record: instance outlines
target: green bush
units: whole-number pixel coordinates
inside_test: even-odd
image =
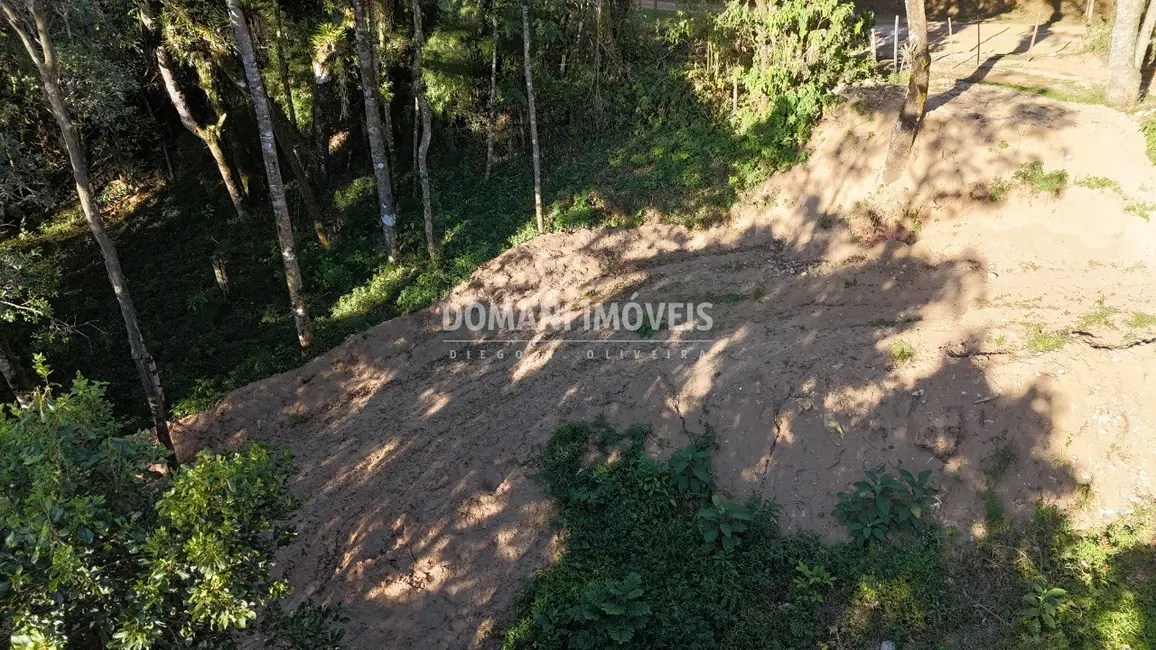
[[[980,647],[992,650],[1036,648],[1152,648],[1156,642],[1156,591],[1151,580],[1156,532],[1156,510],[1144,509],[1107,529],[1077,533],[1058,509],[1040,505],[1033,519],[989,529],[987,537],[966,539],[934,524],[911,525],[902,543],[885,546],[823,542],[813,534],[782,535],[776,524],[776,506],[753,497],[743,505],[750,515],[741,543],[728,552],[703,547],[698,514],[704,496],[675,489],[675,467],[649,458],[642,449],[648,432],[637,427],[621,432],[599,422],[567,424],[553,432],[541,459],[541,477],[556,506],[560,557],[531,580],[504,631],[504,650],[595,648],[760,650],[877,648],[885,638],[903,648]],[[911,509],[929,500],[925,474],[874,479],[890,486],[888,512],[907,508],[909,521],[918,520],[927,508]],[[708,436],[675,456],[700,462],[711,444]]]
[[[104,397],[104,385],[77,377],[67,394],[45,388],[37,391],[29,408],[10,407],[0,420],[0,483],[6,486],[0,501],[0,615],[11,622],[13,648],[154,648],[233,647],[235,630],[246,629],[265,605],[276,602],[290,591],[286,583],[271,576],[274,554],[292,535],[285,523],[299,503],[287,490],[292,464],[287,454],[253,443],[229,454],[201,453],[193,463],[180,467],[168,481],[155,471],[164,465],[164,451],[144,432],[122,436]]]
[[[912,529],[919,524],[923,513],[934,501],[934,492],[925,486],[932,470],[926,470],[915,476],[905,470],[899,469],[901,481],[886,473],[866,471],[867,480],[856,482],[853,486],[855,491],[839,493],[839,502],[832,514],[842,523],[846,524],[855,542],[863,545],[883,543],[892,531]]]

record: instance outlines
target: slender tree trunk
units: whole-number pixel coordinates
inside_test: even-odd
[[[158,439],[167,448],[170,466],[176,467],[177,461],[167,425],[165,399],[157,368],[140,331],[136,312],[115,246],[105,229],[99,204],[92,190],[88,169],[79,138],[70,118],[58,80],[58,70],[55,50],[51,42],[46,18],[39,0],[27,0],[26,5],[30,11],[37,35],[33,37],[26,27],[27,23],[19,17],[9,0],[0,0],[0,6],[13,29],[19,37],[38,70],[46,99],[58,124],[70,162],[79,200],[93,236],[101,251],[107,274],[121,311],[132,356],[145,392]]]
[[[31,405],[31,393],[25,377],[17,362],[13,360],[4,341],[0,340],[0,372],[9,388],[14,395],[17,403],[20,407],[25,408]]]
[[[234,30],[236,42],[251,94],[260,135],[262,152],[285,270],[290,302],[301,347],[307,349],[314,344],[314,335],[304,296],[302,278],[296,254],[287,202],[276,151],[275,137],[266,94],[244,14],[240,5],[240,0],[226,0],[231,24]]]
[[[355,16],[355,36],[360,66],[365,112],[365,125],[378,193],[379,205],[379,217],[390,262],[396,262],[398,253],[395,230],[397,213],[393,194],[388,154],[383,137],[377,96],[375,62],[372,52],[372,44],[369,32],[370,24],[361,0],[352,0]]]
[[[213,115],[218,118],[214,132],[219,142],[223,141],[228,148],[233,161],[232,168],[240,182],[240,189],[245,197],[251,196],[250,178],[244,163],[246,159],[242,152],[243,150],[233,130],[224,126],[229,112],[224,101],[214,73],[213,67],[208,60],[202,60],[196,64],[199,85],[208,99]]]
[[[193,116],[183,93],[177,84],[172,69],[171,59],[164,45],[159,43],[155,53],[158,66],[166,91],[185,128],[201,140],[209,150],[217,166],[220,175],[238,217],[243,219],[247,216],[243,204],[242,193],[234,181],[233,174],[220,146],[220,127],[224,120],[224,115],[219,116],[217,124],[204,127],[198,124]]]
[[[487,119],[487,130],[486,153],[484,179],[488,181],[492,166],[495,123],[496,97],[496,83],[498,56],[498,25],[495,0],[491,0],[491,14],[493,41],[493,46],[491,60],[491,72]]]
[[[594,81],[595,109],[601,111],[600,79],[601,73],[602,28],[602,0],[596,0],[596,19],[595,23],[596,32],[594,46],[594,71],[595,77]]]
[[[894,127],[883,174],[883,183],[891,183],[898,179],[902,174],[908,162],[913,145],[925,116],[929,82],[930,60],[924,0],[906,0],[909,39],[914,45],[914,54],[911,64],[910,78],[906,98]]]
[[[285,54],[285,46],[286,40],[284,36],[283,18],[279,5],[274,4],[274,9],[276,21],[276,44],[279,73],[289,119],[295,126],[297,123],[296,112],[292,92],[292,86]]]
[[[324,185],[328,182],[329,152],[329,144],[332,130],[330,118],[333,91],[332,68],[334,49],[330,44],[325,44],[315,49],[312,63],[313,79],[313,92],[312,123],[313,127],[315,175],[319,184]]]
[[[1139,100],[1141,77],[1139,66],[1135,65],[1140,22],[1144,7],[1144,0],[1118,0],[1109,53],[1108,68],[1109,73],[1106,94],[1106,99],[1110,104],[1123,108],[1134,106]]]
[[[541,193],[541,176],[540,155],[533,84],[530,48],[530,29],[527,5],[523,3],[521,8],[522,16],[524,67],[532,150],[532,160],[534,175],[534,202],[537,231],[540,234],[544,232],[544,220]]]
[[[427,157],[432,135],[430,108],[426,95],[422,75],[422,60],[423,38],[421,10],[419,0],[412,0],[411,4],[414,24],[414,47],[412,68],[414,93],[421,122],[421,137],[417,155],[418,170],[423,204],[424,229],[428,252],[432,260],[440,260],[441,254],[434,232],[431,196],[427,163]]]
[[[367,31],[372,28],[376,33],[376,38],[370,40],[369,47],[373,65],[373,86],[383,119],[382,127],[385,142],[388,152],[391,176],[397,169],[397,160],[392,120],[391,101],[387,91],[389,87],[389,78],[387,70],[383,70],[379,54],[381,47],[385,46],[386,33],[389,26],[381,18],[375,6],[376,0],[369,0],[366,9],[366,19]]]
[[[319,244],[326,249],[330,248],[331,243],[325,228],[324,215],[317,198],[306,170],[305,157],[308,151],[307,143],[287,117],[275,103],[270,102],[271,117],[275,138],[289,163],[293,175],[297,183],[308,216],[313,223],[316,237]]]
[[[1134,66],[1138,72],[1142,70],[1153,34],[1156,29],[1156,1],[1150,0],[1142,22],[1135,47]]]

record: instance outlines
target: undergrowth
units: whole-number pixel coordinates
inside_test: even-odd
[[[711,436],[703,436],[667,464],[651,458],[642,450],[648,431],[637,426],[622,432],[598,422],[568,424],[554,431],[541,458],[541,478],[557,509],[557,527],[562,550],[556,562],[530,580],[502,637],[503,650],[580,648],[697,649],[877,648],[886,639],[903,648],[1151,648],[1156,642],[1156,588],[1152,538],[1156,517],[1149,510],[1095,533],[1078,534],[1057,509],[1041,505],[1032,519],[1017,527],[1006,521],[981,538],[966,540],[934,522],[895,528],[887,539],[868,544],[827,543],[810,534],[784,534],[777,525],[778,507],[753,496],[740,505],[719,492],[703,460],[714,445]],[[730,548],[706,541],[704,512],[721,504],[744,526],[729,528],[737,543]],[[898,482],[886,489],[888,513],[901,503],[927,503],[923,492],[909,492]],[[866,494],[887,481],[878,474],[854,488],[867,509]],[[927,476],[907,476],[924,491]],[[922,504],[914,518],[928,520]]]

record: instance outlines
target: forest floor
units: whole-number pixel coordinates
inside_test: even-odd
[[[1156,222],[1156,176],[1134,118],[1099,105],[1074,104],[993,84],[950,84],[934,95],[906,177],[883,190],[877,182],[902,91],[894,87],[855,90],[815,131],[807,161],[746,194],[724,225],[698,230],[659,224],[541,235],[482,265],[441,304],[557,301],[572,307],[617,301],[713,303],[711,331],[663,330],[627,343],[583,342],[598,335],[559,331],[505,332],[525,343],[490,343],[498,334],[443,332],[441,305],[379,324],[299,368],[238,389],[212,409],[183,420],[175,432],[182,458],[198,447],[259,439],[289,447],[301,465],[294,488],[309,495],[299,515],[300,537],[283,553],[281,566],[300,597],[344,603],[350,647],[455,648],[491,645],[523,582],[558,553],[550,502],[532,476],[540,447],[555,426],[602,415],[615,425],[649,424],[651,452],[662,458],[708,429],[718,439],[713,461],[720,487],[739,498],[753,493],[780,503],[783,527],[838,538],[844,529],[829,515],[838,493],[872,467],[932,469],[940,500],[932,516],[972,537],[984,536],[985,516],[995,501],[1013,515],[1028,514],[1040,499],[1067,508],[1079,526],[1096,526],[1151,500],[1156,379]]]

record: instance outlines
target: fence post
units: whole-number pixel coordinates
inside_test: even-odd
[[[976,24],[977,30],[977,40],[976,57],[977,73],[980,67],[981,32],[981,27],[982,21],[978,19]]]
[[[1038,29],[1039,26],[1038,23],[1033,27],[1031,42],[1029,46],[1029,54],[1033,50],[1037,39]]]
[[[898,52],[899,30],[900,19],[898,13],[895,18],[895,24],[893,36],[893,67],[897,75],[899,68]]]
[[[876,33],[874,25],[871,29],[871,37],[870,42],[873,65],[877,63],[878,60],[877,55],[877,38]]]
[[[949,37],[953,37],[953,28],[951,16],[949,15],[947,18],[949,33]]]

